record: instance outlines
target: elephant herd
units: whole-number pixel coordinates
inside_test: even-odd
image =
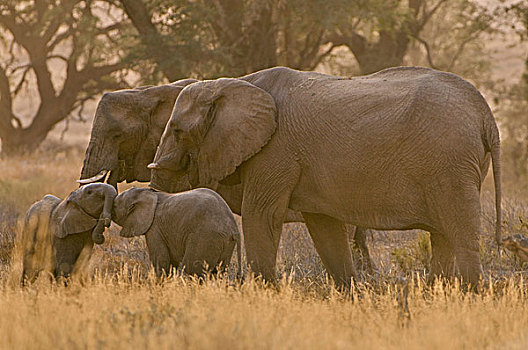
[[[104,243],[103,230],[113,220],[122,227],[121,235],[127,237],[145,234],[152,263],[158,272],[180,265],[189,273],[202,274],[204,266],[228,265],[235,245],[240,259],[240,236],[231,213],[241,214],[247,260],[253,272],[270,281],[275,280],[275,265],[283,222],[304,221],[318,253],[328,272],[339,286],[348,286],[356,277],[346,225],[356,225],[360,246],[368,258],[362,228],[385,230],[423,229],[430,232],[432,252],[431,276],[460,277],[475,287],[483,275],[478,243],[481,217],[480,190],[491,161],[493,166],[496,206],[496,240],[500,245],[501,199],[500,139],[497,125],[488,104],[474,86],[454,74],[418,67],[396,67],[365,76],[347,78],[275,67],[240,77],[201,81],[186,79],[170,84],[105,93],[98,104],[79,182],[84,185],[63,201],[49,195],[32,207],[26,216],[24,272],[46,268],[58,275],[68,275],[89,256],[94,243]],[[150,181],[149,188],[134,188],[117,195],[114,188],[122,181]],[[49,243],[46,249],[35,249],[36,235],[44,236]]]

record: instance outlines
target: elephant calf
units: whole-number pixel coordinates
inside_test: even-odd
[[[158,276],[168,272],[182,264],[185,273],[192,275],[204,276],[206,265],[215,271],[218,266],[225,268],[229,265],[235,244],[237,245],[238,275],[241,276],[241,256],[240,233],[230,209],[222,197],[212,190],[202,188],[176,194],[169,194],[146,188],[131,188],[117,196],[114,202],[113,220],[122,227],[120,235],[126,237],[145,235],[150,257]]]
[[[113,201],[117,194],[116,190],[112,186],[99,183],[84,186],[74,191],[64,200],[48,194],[31,206],[26,215],[22,232],[23,264],[22,284],[34,281],[41,271],[45,271],[56,276],[70,276],[76,268],[89,260],[94,243],[100,244],[104,242],[103,230],[111,224],[111,210]]]

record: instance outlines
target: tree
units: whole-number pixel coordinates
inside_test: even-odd
[[[490,17],[484,15],[482,8],[469,0],[365,0],[359,1],[337,0],[286,1],[274,0],[199,0],[191,2],[179,0],[175,1],[159,0],[119,0],[138,32],[146,54],[152,58],[166,77],[173,80],[193,75],[197,77],[215,77],[221,75],[237,76],[277,65],[285,65],[296,69],[313,70],[339,47],[345,47],[351,52],[362,74],[371,73],[387,67],[403,65],[410,49],[416,44],[423,48],[424,63],[437,68],[451,70],[469,44],[478,40],[483,32],[489,27]],[[432,53],[443,44],[421,35],[431,23],[440,22],[439,13],[451,15],[453,28],[448,29],[457,33],[457,44],[450,41],[448,46],[456,51],[452,53],[444,47],[446,54],[452,56],[452,64],[443,65],[442,58]]]
[[[35,150],[53,127],[77,109],[82,109],[85,102],[106,89],[115,89],[125,85],[124,76],[126,66],[121,49],[117,42],[117,35],[123,36],[124,25],[123,18],[117,9],[104,2],[85,0],[5,0],[0,3],[0,42],[2,46],[2,56],[7,58],[0,66],[0,134],[3,155]],[[23,118],[17,110],[16,104],[27,104],[27,99],[35,97],[26,94],[28,90],[35,91],[38,98],[38,106],[35,111],[27,111],[31,116]],[[24,119],[29,119],[28,125],[24,125]]]
[[[324,30],[321,26],[321,21],[313,21],[316,13],[315,8],[324,9],[323,0],[307,1],[294,0],[285,2],[272,0],[201,0],[190,2],[186,1],[146,0],[119,0],[122,6],[136,28],[143,47],[138,49],[150,56],[164,76],[171,80],[192,76],[203,78],[223,75],[236,76],[281,64],[296,68],[313,69],[318,58]],[[295,12],[306,15],[302,21],[291,22]],[[305,39],[300,46],[297,34],[305,29]],[[318,16],[328,14],[328,11],[319,11]],[[296,62],[291,57],[300,57]]]
[[[526,57],[524,72],[519,74],[519,82],[509,86],[495,87],[498,92],[495,101],[498,106],[498,113],[501,124],[501,128],[502,148],[504,168],[513,170],[505,175],[511,176],[510,181],[515,183],[516,188],[525,187],[528,179],[528,116],[527,112],[528,108],[528,57]],[[504,18],[504,25],[518,34],[520,42],[528,42],[528,6],[524,0],[508,5],[500,9],[502,18]]]

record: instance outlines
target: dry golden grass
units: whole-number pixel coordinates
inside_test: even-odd
[[[511,276],[492,284],[500,291],[487,291],[480,295],[462,293],[457,287],[445,288],[440,284],[429,290],[423,286],[424,263],[416,233],[375,232],[369,245],[380,272],[378,277],[368,279],[373,286],[353,293],[349,298],[333,290],[303,225],[291,224],[285,226],[279,254],[278,270],[284,277],[280,289],[264,288],[251,280],[240,287],[226,279],[202,284],[179,277],[157,284],[153,279],[143,238],[127,240],[118,236],[116,227],[111,228],[105,245],[96,247],[91,263],[91,269],[101,271],[105,275],[83,283],[74,280],[68,287],[47,284],[43,278],[36,284],[24,289],[18,285],[21,265],[20,256],[15,254],[11,262],[0,254],[0,349],[57,348],[303,348],[429,348],[525,348],[528,344],[527,289],[523,280],[522,265],[506,254],[499,258],[492,246],[493,218],[492,193],[484,193],[482,254],[485,270],[496,281],[499,276]],[[49,192],[63,198],[76,187],[83,156],[82,146],[67,149],[51,148],[30,156],[0,160],[0,252],[7,256],[11,254],[16,224],[32,203]],[[505,234],[523,229],[517,224],[519,217],[527,218],[525,201],[506,198],[505,203]],[[411,318],[407,319],[394,291],[405,272],[410,280],[408,301]]]
[[[412,285],[409,297],[410,319],[405,317],[398,303],[393,287],[353,294],[353,301],[329,288],[323,291],[312,291],[296,283],[282,283],[280,291],[270,288],[263,288],[252,282],[245,283],[241,287],[230,285],[224,280],[201,284],[182,278],[175,278],[160,285],[148,280],[141,283],[120,280],[112,282],[99,279],[85,285],[73,284],[67,287],[39,285],[24,289],[3,287],[0,291],[0,349],[53,348],[142,348],[243,349],[294,348],[311,349],[334,348],[415,349],[505,348],[520,349],[528,346],[526,331],[528,324],[527,290],[519,287],[519,281],[507,285],[501,293],[465,294],[455,287],[444,288],[438,283],[431,292],[420,285]]]

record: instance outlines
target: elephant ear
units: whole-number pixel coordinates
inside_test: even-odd
[[[199,183],[204,187],[222,180],[234,172],[239,165],[260,151],[272,137],[276,128],[276,106],[273,97],[265,91],[243,80],[222,78],[217,80],[205,83],[212,84],[212,103],[204,120],[201,134],[205,135],[199,149],[197,160]],[[200,83],[196,83],[191,88]]]
[[[130,206],[127,208],[128,212],[123,222],[122,229],[120,233],[121,237],[131,237],[143,235],[148,231],[152,224],[156,210],[158,197],[154,192],[149,190],[147,191],[141,191],[135,200],[127,204]]]
[[[97,220],[86,213],[76,206],[74,203],[63,201],[57,207],[54,213],[55,231],[55,235],[59,238],[65,238],[66,236],[92,230],[97,225]]]
[[[170,117],[176,100],[183,88],[198,81],[194,79],[183,79],[169,84],[158,86],[148,87],[141,92],[142,106],[140,107],[146,107],[150,112],[150,122],[152,126],[160,128],[160,135],[158,135],[158,141]]]

